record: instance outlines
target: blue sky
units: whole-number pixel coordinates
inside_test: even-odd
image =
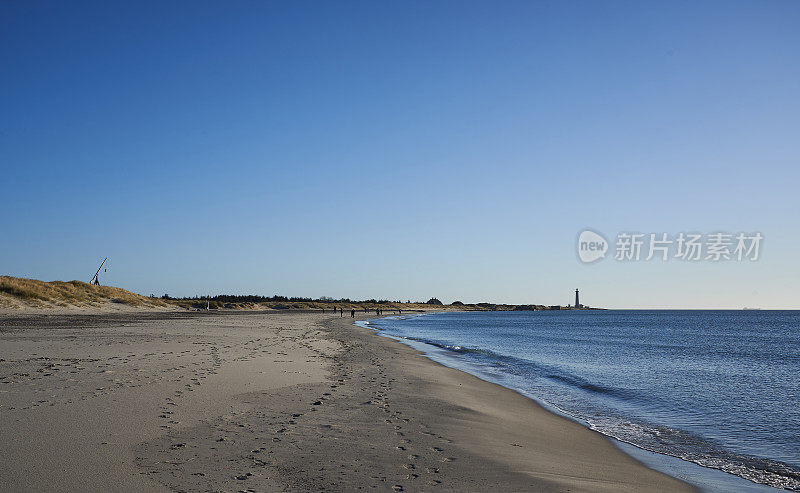
[[[421,299],[567,304],[579,286],[586,304],[611,307],[727,307],[800,308],[798,247],[800,91],[800,4],[792,1],[652,2],[29,2],[0,1],[0,191],[6,211],[0,223],[0,273],[49,280],[88,280],[102,257],[111,257],[103,282],[146,294],[250,293],[362,298]],[[758,262],[602,262],[585,266],[576,259],[575,237],[587,226],[612,239],[619,232],[761,232],[765,238]]]

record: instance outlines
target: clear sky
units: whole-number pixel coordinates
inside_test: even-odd
[[[585,304],[610,307],[727,307],[800,308],[800,50],[800,1],[375,2],[53,2],[0,0],[0,193],[4,210],[0,224],[0,273],[49,280],[89,280],[101,259],[111,257],[101,281],[145,294],[184,295],[238,293],[453,301],[567,304],[580,286]],[[588,226],[612,240],[618,232],[761,232],[765,239],[757,262],[578,262],[576,236]]]

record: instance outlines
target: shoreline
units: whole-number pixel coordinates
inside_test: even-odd
[[[384,333],[382,329],[368,321],[360,321],[355,324],[361,328],[369,330],[376,335],[402,344],[436,364],[472,375],[483,381],[506,389],[534,402],[547,412],[557,415],[604,437],[617,448],[644,466],[684,482],[701,491],[708,492],[716,492],[739,491],[751,493],[757,493],[782,490],[773,486],[752,481],[716,468],[705,466],[678,456],[653,451],[639,445],[595,429],[590,423],[538,397],[498,381],[494,381],[487,375],[471,365],[469,361],[458,357],[420,340],[408,339]],[[438,313],[448,313],[434,311],[424,314],[414,314],[409,316],[419,316]],[[374,317],[373,320],[386,317]]]
[[[0,449],[5,484],[12,489],[199,491],[208,489],[270,491],[325,489],[344,491],[373,487],[383,491],[459,490],[476,491],[694,491],[693,486],[649,468],[616,447],[607,437],[550,412],[523,394],[438,363],[411,348],[352,324],[372,317],[357,313],[356,319],[311,313],[272,312],[172,313],[146,315],[130,314],[30,317],[0,317],[0,423],[5,431]]]
[[[557,490],[582,491],[633,491],[646,489],[650,491],[698,491],[697,487],[681,479],[649,467],[633,455],[622,450],[613,438],[592,429],[576,418],[549,408],[547,404],[514,389],[481,378],[462,369],[444,364],[429,357],[425,352],[393,337],[381,335],[372,327],[353,324],[356,328],[391,344],[400,345],[410,358],[419,358],[434,367],[428,370],[432,376],[444,377],[462,387],[471,388],[471,408],[478,408],[485,417],[501,412],[499,408],[511,403],[530,415],[516,417],[516,423],[538,427],[553,426],[566,442],[571,442],[566,452],[562,446],[556,446],[559,437],[554,437],[548,444],[548,450],[534,450],[531,458],[536,465],[532,467],[525,452],[511,459],[499,442],[490,447],[502,457],[502,466],[522,471],[544,483],[534,485],[538,491],[553,487]],[[489,423],[484,419],[479,418],[472,423],[471,431],[488,426],[497,431],[496,423]],[[596,461],[579,454],[601,454],[604,460]],[[542,457],[556,454],[564,461],[560,464],[554,465],[551,458]],[[486,443],[472,442],[473,450],[486,449]],[[458,405],[459,396],[448,394],[448,402]],[[548,432],[544,430],[525,430],[526,439],[532,439],[529,433]],[[484,398],[474,396],[481,393],[492,397]],[[465,430],[461,429],[462,439],[468,435]],[[543,463],[547,463],[548,472],[544,470]],[[584,476],[574,473],[581,469]],[[519,443],[511,443],[516,447],[522,448]],[[612,472],[605,468],[618,468]],[[518,434],[516,441],[523,441]],[[561,466],[560,472],[552,472]]]

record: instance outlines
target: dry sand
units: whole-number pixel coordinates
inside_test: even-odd
[[[547,411],[517,393],[432,362],[407,347],[352,325],[352,319],[317,313],[243,312],[197,313],[184,312],[0,316],[0,483],[4,491],[172,491],[394,490],[545,491],[690,491],[689,485],[642,466],[601,435]]]

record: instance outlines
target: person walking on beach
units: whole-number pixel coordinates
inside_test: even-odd
[[[341,308],[339,308],[340,316],[340,318],[343,317],[343,309]]]
[[[354,318],[355,316],[355,310],[353,309],[351,309],[351,318]]]

